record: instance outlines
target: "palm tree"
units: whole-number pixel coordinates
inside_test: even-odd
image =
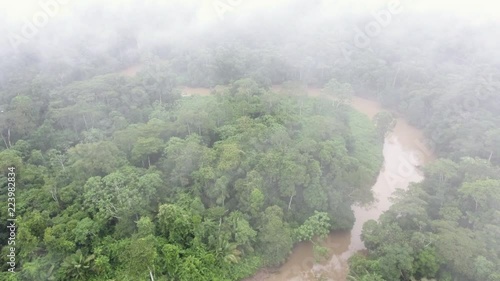
[[[91,268],[91,262],[94,260],[95,256],[91,255],[85,258],[79,249],[76,253],[66,258],[63,262],[61,267],[69,278],[70,276],[72,280],[83,280],[85,276],[87,271]]]
[[[223,261],[227,263],[239,263],[239,262],[241,258],[241,253],[242,252],[237,249],[237,245],[233,243],[231,243],[221,237],[219,237],[219,242],[216,251],[216,256],[220,258],[222,258]]]

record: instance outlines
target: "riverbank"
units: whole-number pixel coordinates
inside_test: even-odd
[[[319,275],[329,280],[342,281],[346,280],[348,272],[348,260],[354,253],[364,250],[364,245],[361,239],[361,232],[363,224],[367,221],[372,219],[377,220],[379,216],[391,206],[390,197],[396,189],[406,189],[411,182],[420,182],[423,178],[418,167],[433,159],[432,155],[422,143],[424,138],[423,133],[408,124],[404,119],[398,118],[396,126],[385,140],[383,147],[384,164],[377,177],[376,183],[372,187],[374,198],[373,202],[364,206],[352,206],[355,217],[355,223],[351,231],[333,231],[325,240],[322,246],[327,248],[329,252],[328,260],[317,263],[315,259],[312,244],[308,242],[298,243],[285,263],[277,269],[263,269],[250,278],[243,281],[269,280],[278,281],[315,281]],[[354,97],[351,102],[352,108],[365,116],[367,124],[378,112],[387,111],[378,102],[358,97]],[[181,87],[182,96],[209,96],[212,90],[207,88],[199,88]],[[324,96],[320,88],[308,88],[307,92],[309,96],[314,97]],[[135,71],[141,68],[133,68],[122,73],[129,76]],[[281,86],[273,86],[270,90],[280,94]]]
[[[243,281],[258,281],[262,280],[285,281],[315,281],[320,276],[325,280],[346,281],[348,272],[348,259],[355,253],[361,251],[365,248],[361,238],[362,227],[365,222],[372,219],[377,220],[379,216],[391,206],[390,198],[396,189],[405,189],[413,182],[419,182],[424,179],[418,168],[434,158],[428,149],[422,145],[424,137],[423,133],[410,125],[402,118],[398,118],[396,126],[385,140],[383,149],[384,163],[376,182],[372,189],[374,196],[374,202],[366,206],[353,206],[356,221],[351,231],[340,232],[335,231],[330,234],[323,245],[330,251],[331,255],[327,262],[316,263],[311,243],[305,242],[297,244],[286,262],[274,274],[264,269],[251,278]],[[358,97],[354,97],[351,102],[351,106],[356,110],[371,119],[378,113],[386,110],[378,102]],[[322,96],[321,90],[316,88],[308,89],[308,94],[315,97]],[[281,87],[275,86],[273,91],[279,91]]]

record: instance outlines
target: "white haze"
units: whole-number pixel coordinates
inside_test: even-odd
[[[393,22],[377,40],[384,42],[392,34],[396,34],[400,22],[413,18],[414,22],[432,29],[434,24],[453,17],[459,24],[465,26],[486,26],[492,30],[491,25],[497,25],[500,21],[500,3],[493,0],[461,1],[443,0],[356,0],[351,1],[305,0],[148,0],[23,0],[18,1],[0,0],[0,55],[7,55],[28,49],[35,50],[45,58],[60,57],[84,46],[92,52],[101,53],[127,36],[137,41],[137,48],[142,50],[162,46],[166,43],[195,48],[199,39],[206,39],[216,33],[227,35],[266,32],[269,25],[281,26],[274,31],[283,34],[295,29],[298,36],[305,36],[317,26],[326,30],[335,29],[344,34],[342,40],[352,40],[354,36],[354,29],[373,19],[373,13],[384,10],[392,3],[398,2],[402,12],[393,17]],[[25,39],[22,32],[26,25],[33,22],[33,17],[38,13],[43,12],[42,3],[57,1],[61,3],[56,14],[50,17],[47,24],[37,29],[34,38]],[[234,8],[222,14],[215,9],[216,3],[237,3]],[[341,17],[344,27],[321,25],[323,20],[331,20]],[[342,39],[336,38],[324,38],[335,42]],[[496,35],[492,33],[488,40],[494,40]],[[18,43],[20,37],[23,41]]]

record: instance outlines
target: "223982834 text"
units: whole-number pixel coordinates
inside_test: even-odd
[[[7,222],[8,236],[8,240],[9,250],[7,256],[7,263],[9,266],[8,271],[10,272],[15,273],[16,263],[16,247],[15,249],[16,241],[16,232],[17,228],[16,221],[15,197],[16,187],[16,174],[15,167],[9,167],[7,174],[7,211],[8,217]]]

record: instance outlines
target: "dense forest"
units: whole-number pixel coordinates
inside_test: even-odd
[[[300,87],[293,83],[284,84],[284,90],[290,95],[279,95],[262,88],[252,79],[239,80],[207,97],[181,98],[174,90],[159,94],[144,86],[147,75],[131,79],[113,74],[71,83],[53,92],[50,100],[37,101],[28,96],[15,96],[13,104],[21,100],[22,108],[14,106],[8,114],[25,116],[26,140],[16,126],[5,139],[8,146],[0,155],[3,165],[15,165],[20,176],[18,184],[24,187],[18,191],[19,256],[24,262],[20,275],[21,280],[141,280],[153,271],[158,280],[238,280],[262,265],[270,266],[282,263],[295,242],[312,239],[314,235],[327,233],[331,229],[349,229],[355,221],[350,207],[353,202],[370,200],[370,188],[381,164],[380,139],[369,120],[346,105],[322,99],[310,99],[300,95]],[[34,113],[43,111],[43,115],[32,119]]]
[[[186,28],[185,34],[172,33],[182,15],[191,15],[193,7],[163,10],[173,17],[169,20],[158,16],[154,6],[143,6],[138,14],[128,10],[114,17],[114,26],[106,27],[99,36],[83,29],[77,38],[63,22],[46,28],[52,36],[40,36],[14,50],[0,48],[0,130],[1,203],[0,216],[6,222],[10,167],[16,167],[16,274],[9,273],[9,229],[0,230],[2,280],[44,281],[49,280],[133,281],[142,280],[220,281],[241,280],[262,269],[282,265],[297,242],[312,241],[319,256],[327,252],[319,242],[332,230],[349,230],[354,224],[353,204],[363,204],[374,200],[370,190],[383,164],[382,147],[389,125],[371,121],[349,105],[353,94],[375,100],[426,133],[422,143],[439,158],[422,168],[425,180],[395,194],[393,206],[378,220],[365,223],[362,235],[367,251],[350,258],[349,281],[400,281],[434,279],[442,281],[500,281],[500,154],[500,42],[491,40],[498,23],[468,24],[458,18],[450,17],[422,25],[419,14],[408,14],[392,23],[380,37],[370,38],[370,48],[355,46],[349,26],[368,22],[366,16],[352,15],[314,18],[315,6],[294,0],[289,13],[264,13],[258,22],[229,17],[209,29]],[[96,29],[110,20],[94,6],[78,18],[77,29],[87,22]],[[210,96],[184,94],[185,87],[210,89]],[[327,97],[308,97],[308,87],[321,88]],[[141,68],[135,76],[119,72],[132,66]],[[134,24],[148,15],[153,19],[147,24]],[[154,36],[147,32],[148,28],[158,28]]]

